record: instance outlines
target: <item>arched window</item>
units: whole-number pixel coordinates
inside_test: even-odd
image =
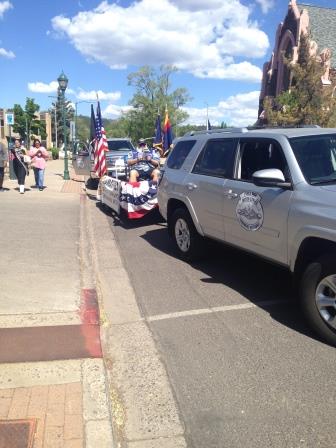
[[[282,82],[282,89],[283,91],[287,91],[289,89],[290,85],[290,76],[291,78],[290,68],[286,65],[284,63]],[[286,49],[284,54],[285,58],[291,60],[293,56],[293,45],[291,41],[289,41]]]
[[[290,30],[286,30],[286,31],[282,37],[279,47],[278,54],[278,70],[276,91],[276,95],[279,95],[282,91],[286,91],[290,86],[290,71],[289,67],[284,64],[283,55],[290,60],[293,56],[293,48],[295,44],[294,36]]]

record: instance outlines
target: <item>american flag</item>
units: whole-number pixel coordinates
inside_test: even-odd
[[[105,151],[108,151],[108,147],[105,130],[103,126],[99,101],[98,100],[95,122],[95,150],[94,169],[98,177],[102,177],[106,173],[107,169],[106,168],[106,164]]]

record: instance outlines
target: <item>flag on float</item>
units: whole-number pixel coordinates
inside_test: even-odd
[[[163,140],[161,124],[161,118],[159,112],[158,113],[155,125],[155,135],[154,139],[153,146],[162,146],[162,140]]]
[[[98,101],[96,114],[95,125],[95,152],[94,169],[98,177],[102,177],[107,171],[106,166],[106,162],[105,151],[108,151],[108,147],[105,130],[103,126],[99,101]]]
[[[89,141],[90,145],[94,147],[94,145],[96,134],[96,122],[94,110],[92,103],[91,105],[91,111],[90,130],[90,134]]]
[[[96,135],[95,128],[96,123],[94,109],[92,103],[91,105],[91,111],[90,130],[89,142],[90,158],[93,162],[95,158],[95,139]]]
[[[172,145],[173,137],[171,125],[168,114],[168,110],[166,109],[164,125],[163,130],[164,134],[163,139],[163,144],[164,150],[165,152],[169,150],[171,143]]]

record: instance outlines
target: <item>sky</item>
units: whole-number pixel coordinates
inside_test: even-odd
[[[128,109],[134,90],[127,82],[127,75],[138,70],[143,64],[158,67],[162,64],[173,64],[179,71],[172,77],[172,88],[186,87],[192,99],[184,106],[189,115],[186,124],[205,124],[207,113],[212,126],[218,125],[223,121],[230,125],[241,126],[252,124],[256,121],[263,63],[270,59],[274,44],[274,38],[277,26],[285,17],[288,6],[288,0],[121,0],[112,1],[76,0],[0,0],[0,107],[12,108],[15,102],[24,106],[27,97],[34,98],[44,111],[49,108],[57,89],[57,78],[63,70],[69,80],[66,97],[77,105],[78,114],[89,115],[90,103],[95,101],[97,92],[100,100],[103,118],[115,118]],[[336,0],[315,0],[311,2],[299,1],[319,6],[336,8]]]

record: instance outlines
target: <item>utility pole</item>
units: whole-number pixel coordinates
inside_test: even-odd
[[[58,133],[57,124],[57,115],[56,104],[55,102],[54,114],[55,130],[55,147],[58,148],[58,142],[57,131]]]

